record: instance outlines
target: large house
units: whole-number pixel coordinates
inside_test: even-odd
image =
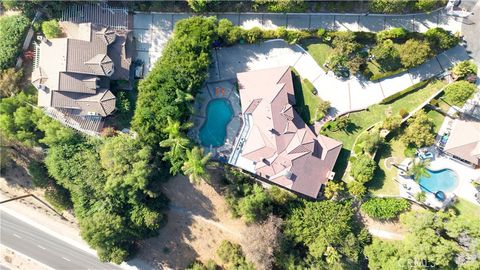
[[[129,81],[131,60],[132,42],[130,31],[126,30],[115,30],[104,26],[87,23],[80,23],[62,22],[61,24],[65,37],[50,39],[40,38],[40,44],[36,45],[34,68],[32,75],[32,83],[38,90],[38,106],[43,107],[48,114],[66,124],[83,132],[94,135],[99,133],[103,127],[103,118],[111,114],[115,109],[116,98],[110,90],[110,80],[122,80]]]
[[[315,199],[321,188],[334,174],[332,170],[342,147],[342,143],[322,135],[317,136],[301,118],[294,108],[296,103],[290,66],[281,67],[242,73],[237,74],[242,113],[246,127],[249,131],[244,138],[239,138],[243,144],[239,158],[235,165],[249,171],[270,182]]]
[[[480,167],[480,122],[475,120],[460,119],[456,119],[453,123],[451,129],[448,139],[444,147],[443,151],[452,156],[458,159],[475,167]]]

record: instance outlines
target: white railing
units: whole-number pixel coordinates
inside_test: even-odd
[[[242,118],[243,119],[243,123],[242,128],[236,141],[231,155],[228,161],[229,164],[235,165],[237,161],[244,143],[245,143],[246,139],[246,137],[251,127],[251,123],[250,121],[251,115],[249,114],[244,114]]]

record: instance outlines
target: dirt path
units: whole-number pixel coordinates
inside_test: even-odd
[[[215,252],[221,241],[225,239],[239,243],[246,226],[241,220],[232,218],[224,198],[211,186],[204,183],[192,185],[185,176],[176,176],[163,185],[163,191],[171,200],[170,210],[168,214],[168,222],[159,232],[159,236],[140,242],[138,258],[144,261],[149,261],[152,267],[156,269],[166,268],[183,269],[191,262],[195,260],[205,261],[212,259],[220,263],[216,257]]]

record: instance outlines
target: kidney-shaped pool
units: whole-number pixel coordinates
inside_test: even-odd
[[[443,169],[438,171],[428,170],[430,177],[420,177],[420,186],[423,191],[429,191],[435,193],[439,191],[450,192],[454,190],[458,184],[458,176],[453,170],[449,169]]]
[[[215,99],[209,102],[207,106],[206,113],[206,119],[204,123],[199,132],[199,138],[202,145],[208,147],[217,147],[223,145],[225,141],[228,123],[232,120],[233,116],[233,110],[228,100],[222,98],[220,99]]]

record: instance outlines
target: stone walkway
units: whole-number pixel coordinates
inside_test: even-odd
[[[227,18],[235,24],[247,29],[258,27],[265,29],[274,29],[278,27],[285,27],[289,29],[310,29],[323,28],[331,30],[371,31],[375,32],[396,27],[402,27],[411,31],[424,32],[431,28],[437,27],[441,27],[454,32],[462,31],[462,19],[447,15],[445,10],[439,10],[428,14],[402,15],[391,15],[371,14],[367,15],[351,14],[319,13],[278,14],[266,13],[230,13],[208,14],[220,18]],[[177,21],[194,15],[190,13],[150,13],[136,12],[133,17],[133,33],[137,43],[137,58],[142,59],[146,65],[146,70],[150,70],[151,66],[161,54],[162,49],[171,35],[174,26]]]

